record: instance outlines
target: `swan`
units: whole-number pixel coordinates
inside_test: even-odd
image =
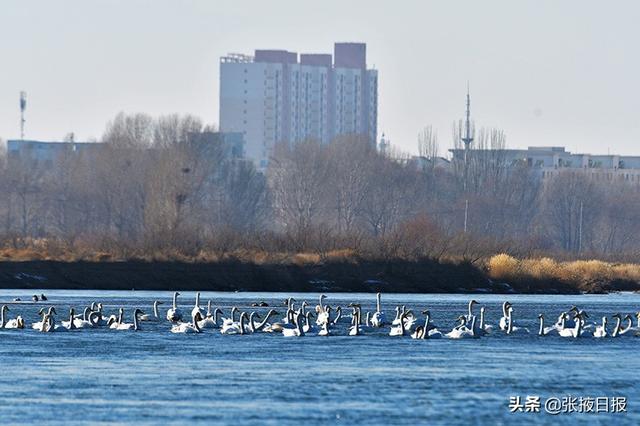
[[[214,328],[219,328],[218,321],[223,311],[219,308],[215,308],[212,316],[210,312],[210,308],[209,306],[207,316],[203,320],[199,322],[199,326],[201,329]],[[210,307],[210,300],[209,305]]]
[[[42,321],[38,323],[40,324],[38,329],[36,329],[40,332],[53,332],[54,328],[53,315],[47,312],[43,314]],[[36,323],[32,324],[35,325]]]
[[[424,331],[420,339],[425,339],[429,338],[434,339],[442,338],[443,334],[435,327],[431,321],[431,315],[429,310],[426,310],[421,313],[425,316],[425,324],[423,327]]]
[[[400,306],[402,307],[396,307],[396,318],[393,320],[392,325],[395,326],[399,325],[400,318],[406,311],[407,315],[403,318],[405,322],[410,322],[412,325],[416,320],[416,319],[411,311],[407,311],[405,305]]]
[[[612,317],[617,319],[617,323],[611,336],[612,337],[629,337],[634,335],[632,328],[632,318],[630,315],[626,315],[624,318],[625,321],[627,321],[627,326],[623,329],[621,324],[622,320],[620,314],[616,314]]]
[[[544,316],[541,312],[538,316],[538,317],[540,321],[540,325],[538,333],[539,336],[545,336],[549,335],[553,333],[557,333],[558,329],[556,326],[544,327]]]
[[[327,296],[323,294],[322,293],[319,297],[319,304],[316,308],[316,324],[320,326],[325,322],[329,322],[329,311],[324,307],[323,302],[324,300]]]
[[[222,326],[220,332],[223,334],[245,334],[254,332],[254,319],[253,319],[257,312],[252,312],[248,319],[246,313],[242,311],[238,322],[234,322],[226,321]],[[247,329],[245,322],[249,323],[250,327]]]
[[[405,319],[408,313],[408,311],[406,311],[401,314],[400,315],[398,319],[398,325],[394,327],[392,327],[389,333],[389,336],[404,336],[408,334],[408,331],[405,325]]]
[[[174,292],[173,299],[173,303],[172,308],[170,308],[167,312],[166,316],[167,320],[171,322],[176,323],[182,320],[182,312],[177,306],[177,297],[181,294],[178,292]]]
[[[480,316],[479,329],[484,333],[491,333],[493,330],[493,326],[489,324],[485,324],[485,308],[483,305],[480,310]]]
[[[381,294],[379,291],[376,295],[376,312],[374,312],[371,318],[371,326],[378,328],[382,327],[386,325],[387,321],[385,313],[381,309]]]
[[[201,315],[197,313],[192,319],[192,322],[180,322],[173,325],[170,331],[173,333],[180,333],[184,334],[197,333],[201,333],[201,330],[198,324],[202,319]]]
[[[320,326],[321,327],[318,333],[318,336],[327,336],[331,335],[331,331],[329,327],[329,323],[327,321]]]
[[[74,318],[73,323],[74,321],[74,327],[78,329],[89,328],[95,328],[98,324],[99,314],[96,312],[91,312],[89,308],[86,308],[84,314],[84,319]]]
[[[14,319],[6,320],[5,316],[5,312],[10,311],[7,305],[3,305],[0,309],[0,328],[9,329],[24,329],[24,319],[20,316]]]
[[[294,324],[294,328],[283,328],[282,333],[284,337],[302,337],[305,335],[300,318],[300,313],[297,313],[293,318]]]
[[[32,325],[32,329],[39,330],[41,330],[43,326],[48,319],[45,320],[45,316],[48,315],[51,317],[52,315],[57,314],[54,307],[52,306],[47,310],[49,311],[45,312],[44,308],[41,308],[38,313],[42,318],[41,321],[33,323]]]
[[[108,326],[113,322],[118,320],[118,317],[116,315],[112,315],[107,318],[106,319],[103,315],[103,307],[102,303],[97,303],[96,308],[97,306],[97,311],[95,311],[98,315],[97,325],[102,326]]]
[[[69,321],[61,321],[61,326],[69,330],[73,330],[76,329],[75,322],[76,318],[75,317],[75,312],[74,308],[70,308],[70,314]]]
[[[125,323],[121,321],[117,325],[114,329],[122,331],[131,330],[138,331],[140,330],[139,323],[139,316],[144,314],[144,312],[138,308],[136,308],[133,313],[133,323]],[[122,308],[121,309],[123,312]]]
[[[332,325],[335,325],[339,323],[352,323],[353,321],[353,315],[349,316],[350,315],[343,315],[341,306],[337,306],[335,309],[336,313],[336,317],[332,322],[331,320]],[[348,304],[351,308],[354,304]]]
[[[63,326],[55,324],[55,319],[53,315],[47,314],[45,316],[46,321],[43,324],[40,330],[40,331],[45,332],[65,332],[69,331],[69,329]]]
[[[238,310],[239,309],[235,306],[234,305],[231,309],[230,314],[231,314],[230,318],[222,318],[223,322],[222,323],[222,328],[232,326],[232,325],[237,323],[235,319],[235,314]]]
[[[583,325],[582,318],[580,318],[581,314],[580,316],[579,312],[575,318],[575,327],[566,327],[560,330],[559,331],[559,336],[567,338],[577,338],[582,336],[582,329]],[[566,317],[565,320],[566,322]]]
[[[468,306],[468,312],[465,318],[467,322],[467,325],[470,325],[470,323],[475,315],[474,316],[473,309],[474,305],[478,304],[479,303],[475,300],[473,299],[469,301]]]
[[[119,324],[122,324],[124,320],[124,310],[121,306],[118,311],[118,315],[116,316],[114,315],[110,316],[108,322],[107,321],[107,326],[112,329],[117,329]]]
[[[472,316],[470,327],[467,326],[466,316],[461,316],[457,319],[461,322],[459,325],[455,327],[448,333],[445,336],[451,339],[473,338],[478,337],[474,331],[476,328],[476,316]]]
[[[250,328],[254,331],[252,332],[264,331],[264,329],[268,326],[268,322],[270,318],[274,315],[280,315],[278,314],[280,313],[273,309],[270,309],[264,319],[262,319],[260,323],[256,324],[254,323],[253,318],[254,317],[250,317]],[[308,315],[310,314],[312,313],[308,313]]]
[[[507,330],[508,324],[508,309],[511,305],[511,303],[507,301],[505,301],[502,306],[503,314],[504,315],[500,318],[499,325],[500,330],[505,331]]]
[[[593,333],[593,337],[596,338],[601,338],[608,337],[608,333],[606,329],[607,323],[607,317],[603,315],[602,320],[602,325],[596,326],[596,327]]]
[[[151,321],[155,322],[159,321],[160,317],[159,318],[158,306],[164,303],[160,301],[155,300],[153,304],[153,315],[147,314],[143,314],[139,316],[139,321]]]
[[[529,330],[526,328],[518,326],[515,325],[513,319],[513,307],[509,306],[507,310],[508,316],[508,326],[506,332],[506,334],[510,335],[513,334],[529,334]]]
[[[317,326],[312,324],[311,323],[311,318],[314,314],[311,312],[307,312],[306,315],[302,315],[305,320],[305,324],[303,327],[303,331],[306,333],[315,333],[317,330]]]
[[[242,335],[247,334],[248,330],[247,330],[245,325],[245,321],[247,321],[247,316],[246,312],[242,312],[239,317],[239,321],[231,324],[224,324],[220,331],[223,334],[240,334]],[[256,314],[254,312],[252,315]]]
[[[576,316],[579,312],[578,308],[574,305],[567,311],[561,313],[557,320],[555,325],[559,330],[565,328],[575,328],[576,324],[575,320]],[[569,313],[575,314],[573,319],[569,318]]]
[[[359,305],[353,307],[353,313],[352,317],[353,317],[352,325],[349,330],[349,336],[358,336],[363,334],[363,331],[360,325],[360,316],[361,316],[360,312]]]
[[[294,305],[295,299],[292,297],[288,297],[290,298],[285,299],[284,304],[288,308],[285,312],[285,316],[282,320],[281,322],[285,324],[293,323],[292,322],[292,314],[294,310]],[[316,311],[317,313],[318,309],[316,306]]]
[[[194,308],[193,308],[191,313],[192,317],[196,315],[198,313],[201,315],[199,316],[203,316],[200,306],[199,307],[200,301],[200,292],[197,292],[196,294],[196,298]]]

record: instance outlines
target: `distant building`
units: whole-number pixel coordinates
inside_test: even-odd
[[[260,167],[265,167],[275,144],[280,142],[293,143],[308,139],[313,139],[326,143],[340,135],[357,135],[366,137],[375,147],[377,138],[377,98],[378,76],[376,70],[366,68],[366,45],[361,43],[335,43],[333,59],[330,54],[301,54],[299,60],[297,53],[280,50],[256,50],[254,56],[230,54],[220,59],[220,129],[225,132],[241,132],[245,137],[247,157],[252,160]]]
[[[515,149],[481,150],[469,149],[467,153],[468,159],[472,160],[475,156],[491,157],[500,161],[506,167],[511,167],[519,165],[525,165],[537,171],[543,180],[565,171],[579,172],[586,176],[599,180],[626,180],[640,183],[640,156],[576,154],[566,151],[564,147],[529,147],[525,149]],[[465,149],[460,149],[450,149],[452,156],[452,162],[464,163]]]
[[[23,166],[36,167],[47,169],[53,168],[58,161],[73,156],[77,157],[84,156],[93,156],[104,144],[96,142],[51,142],[28,140],[7,140],[7,153],[9,165],[17,163]]]

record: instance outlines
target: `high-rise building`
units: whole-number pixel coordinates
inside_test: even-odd
[[[241,132],[245,135],[246,155],[260,167],[265,167],[276,143],[294,143],[311,138],[326,143],[340,135],[356,135],[367,138],[374,147],[377,137],[377,71],[366,67],[366,45],[361,43],[335,43],[333,59],[330,54],[301,54],[299,60],[297,53],[280,50],[256,50],[254,56],[230,54],[220,59],[220,130],[227,132]]]

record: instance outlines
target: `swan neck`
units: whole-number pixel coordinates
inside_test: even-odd
[[[256,330],[261,330],[266,324],[275,311],[271,310],[267,313],[267,314],[265,318],[260,322],[256,328]]]
[[[377,293],[376,298],[376,308],[377,312],[381,312],[381,294],[379,293]]]
[[[243,312],[243,314],[241,314],[239,319],[240,333],[241,335],[245,334],[245,325],[244,321],[245,321],[246,316]]]
[[[137,312],[134,312],[133,318],[134,330],[137,331],[139,330],[138,316]]]
[[[153,306],[153,310],[155,318],[157,318],[159,317],[158,310],[158,301],[155,301]]]
[[[544,318],[542,317],[540,317],[540,321],[539,332],[538,334],[541,336],[544,336]]]

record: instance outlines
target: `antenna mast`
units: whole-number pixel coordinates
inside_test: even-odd
[[[26,97],[26,92],[21,90],[20,95],[20,104],[21,118],[20,122],[21,134],[21,140],[24,140],[24,129],[25,121],[26,121],[24,117],[27,102]]]
[[[474,139],[472,133],[470,118],[470,101],[469,84],[467,84],[466,107],[465,133],[464,137],[462,139],[465,145],[465,149],[468,149],[470,145]]]

